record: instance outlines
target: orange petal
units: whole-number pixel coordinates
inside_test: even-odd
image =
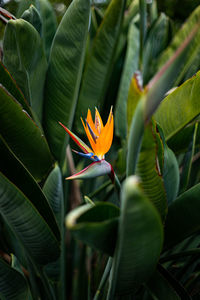
[[[97,130],[99,134],[100,134],[103,128],[104,128],[103,123],[101,117],[97,108],[95,108],[95,127]]]
[[[111,108],[107,123],[101,132],[100,137],[97,139],[96,144],[96,150],[95,154],[98,156],[99,155],[103,156],[104,154],[108,152],[111,146],[113,138],[114,122],[113,114],[112,112],[112,108]]]
[[[93,150],[94,154],[97,154],[95,152],[96,148],[96,144],[93,139],[88,128],[85,124],[82,118],[81,119],[82,123],[87,136],[91,146]]]
[[[86,120],[90,126],[92,130],[95,134],[95,135],[99,136],[99,134],[96,128],[95,129],[95,125],[93,121],[90,109],[88,109],[87,117]]]

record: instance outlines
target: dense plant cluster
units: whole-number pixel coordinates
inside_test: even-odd
[[[157,8],[162,6],[162,2],[141,0],[74,0],[65,2],[42,0],[21,0],[16,2],[12,0],[0,7],[2,42],[0,69],[0,299],[6,300],[39,299],[57,300],[72,299],[105,300],[154,299],[200,299],[199,253],[200,205],[199,139],[200,89],[200,6],[195,6],[190,15],[177,23]],[[88,158],[94,161],[88,167]]]

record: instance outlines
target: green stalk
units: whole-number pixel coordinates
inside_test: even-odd
[[[110,180],[109,180],[104,183],[97,189],[93,192],[92,192],[87,196],[90,198],[94,198],[92,197],[96,196],[101,192],[108,186],[111,184]]]
[[[118,197],[118,201],[116,201],[116,204],[119,208],[120,206],[120,199],[121,189],[121,185],[119,180],[115,172],[114,175],[114,187],[117,193]]]
[[[65,200],[65,194],[62,202],[61,215],[61,253],[60,274],[61,292],[61,300],[65,300],[66,298],[66,289],[65,285],[66,279],[66,250],[65,239],[66,233],[65,224],[64,219],[65,221],[65,203],[64,198]],[[63,191],[64,193],[64,188],[65,182],[63,185]]]
[[[32,275],[31,282],[31,283],[35,284],[33,286],[33,292],[38,291],[37,284],[35,280],[35,274],[37,274],[39,276],[43,286],[45,294],[48,300],[56,300],[55,294],[53,289],[43,269],[43,267],[38,265],[34,263],[31,258],[27,256],[28,265],[28,269],[31,275],[30,276]],[[35,297],[35,295],[31,295],[34,297]],[[41,297],[41,292],[40,295]]]
[[[119,195],[121,191],[121,184],[116,174],[115,172],[115,174],[114,185],[116,190]]]
[[[99,300],[102,295],[102,291],[108,279],[112,265],[113,258],[109,257],[107,264],[102,277],[98,288],[94,297],[93,300]]]
[[[38,286],[36,282],[36,278],[35,271],[32,266],[32,263],[28,258],[27,269],[30,275],[29,277],[30,287],[31,295],[33,300],[37,300],[41,295],[40,294],[40,290],[39,292]]]
[[[42,268],[38,267],[37,269],[39,273],[41,281],[42,281],[43,287],[44,285],[45,295],[46,295],[48,300],[56,300],[55,294],[53,289],[45,273]]]

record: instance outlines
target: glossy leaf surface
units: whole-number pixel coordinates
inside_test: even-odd
[[[151,117],[163,99],[166,92],[172,88],[174,83],[174,78],[178,76],[180,70],[184,65],[185,57],[188,52],[191,48],[199,30],[200,26],[200,22],[195,22],[192,28],[181,44],[176,50],[173,54],[158,71],[155,75],[150,81],[147,86],[147,98],[145,108],[145,121],[149,121]]]
[[[94,39],[90,55],[85,68],[83,77],[82,86],[80,93],[77,110],[77,116],[79,117],[86,113],[87,109],[99,105],[104,99],[105,95],[108,85],[113,65],[113,61],[117,43],[119,36],[124,8],[125,4],[125,0],[112,0],[107,9],[101,24]]]
[[[196,123],[194,127],[194,130],[191,141],[188,148],[188,152],[187,150],[184,156],[182,167],[183,168],[181,173],[180,184],[180,193],[182,193],[187,190],[189,184],[191,173],[193,160],[194,158],[195,148],[196,144],[198,127],[198,123]]]
[[[150,26],[150,31],[145,42],[143,58],[143,74],[144,82],[147,83],[147,82],[151,77],[155,70],[155,66],[157,62],[157,59],[160,53],[164,50],[167,45],[170,36],[169,31],[170,27],[169,26],[169,19],[163,12],[159,17],[151,27]]]
[[[137,177],[133,176],[127,178],[122,189],[121,202],[122,203],[120,219],[119,218],[118,238],[113,259],[113,266],[111,272],[109,294],[108,299],[115,299],[116,295],[125,295],[134,293],[144,282],[148,280],[154,271],[161,251],[163,239],[163,230],[160,217],[157,211],[150,201],[146,197],[139,186]]]
[[[44,46],[45,52],[48,59],[50,51],[50,50],[53,38],[55,34],[57,26],[57,22],[54,10],[52,6],[48,0],[21,0],[18,7],[17,16],[20,17],[24,18],[23,14],[26,13],[27,15],[27,10],[32,10],[31,5],[34,5],[37,10],[39,13],[41,25],[40,31],[42,38]],[[39,23],[34,22],[31,22],[30,16],[29,14],[29,19],[26,19],[37,29],[38,29]]]
[[[156,123],[157,130],[159,133],[160,138],[162,143],[163,153],[161,157],[161,161],[163,161],[162,170],[162,176],[164,180],[164,185],[167,197],[167,201],[169,205],[172,201],[176,199],[179,189],[180,178],[178,161],[174,153],[168,146],[165,140],[163,132],[161,127],[157,124]]]
[[[23,19],[30,23],[38,32],[41,36],[42,26],[42,21],[40,15],[38,11],[35,7],[35,6],[32,5],[28,8],[30,9],[25,10],[21,17]]]
[[[13,268],[1,258],[0,259],[0,279],[1,277],[0,284],[0,294],[4,297],[6,297],[2,299],[11,300],[16,300],[27,299],[28,295],[28,285],[25,279],[22,274],[21,274]]]
[[[38,264],[44,265],[51,261],[55,260],[59,255],[59,244],[50,228],[42,217],[25,195],[14,185],[0,172],[0,208],[1,214],[12,230],[17,238],[21,243],[25,249],[28,256],[34,261]]]
[[[134,72],[138,69],[139,57],[139,34],[138,30],[133,22],[130,25],[128,36],[128,42],[126,56],[123,69],[122,77],[121,77],[119,89],[117,99],[115,110],[115,116],[116,132],[121,138],[125,139],[127,134],[127,102],[129,89],[132,77],[133,77]]]
[[[45,55],[43,50],[42,41],[39,34],[36,30],[31,24],[26,21],[22,19],[9,21],[6,27],[3,44],[4,56],[3,62],[11,74],[14,78],[24,94],[25,98],[29,101],[30,105],[37,116],[41,122],[42,118],[43,106],[43,96],[45,77],[47,66]],[[18,51],[14,50],[18,48]]]
[[[153,201],[152,202],[158,210],[160,214],[163,221],[164,221],[167,211],[167,197],[162,174],[162,161],[164,158],[164,151],[159,133],[157,131],[156,124],[152,121],[149,125],[145,127],[143,139],[136,170],[136,174],[141,178],[141,185],[143,189],[149,200]]]
[[[77,101],[78,94],[82,72],[86,42],[89,21],[90,9],[90,1],[88,0],[83,1],[79,0],[74,0],[67,10],[57,30],[52,44],[49,61],[49,66],[47,76],[45,94],[45,125],[48,141],[55,157],[59,160],[61,159],[62,151],[65,151],[66,143],[65,136],[66,138],[65,132],[59,124],[59,121],[66,125],[70,130],[72,123]]]
[[[181,27],[180,29],[175,35],[172,41],[165,51],[164,51],[159,59],[158,65],[158,69],[160,69],[164,63],[166,63],[172,56],[178,48],[179,47],[183,45],[186,38],[191,34],[195,27],[199,28],[200,24],[200,6],[198,6],[189,17]],[[198,69],[198,64],[195,65],[195,58],[199,56],[199,47],[200,35],[200,31],[198,30],[195,35],[189,46],[186,50],[184,55],[177,65],[176,66],[177,70],[176,70],[174,65],[174,72],[178,72],[179,73],[175,73],[172,79],[173,81],[172,85],[178,85],[185,74],[189,68],[189,67],[193,66],[193,69],[194,73],[190,75],[193,75]],[[175,74],[176,74],[178,75],[176,77]]]
[[[0,82],[7,90],[22,106],[30,115],[32,114],[29,106],[28,103],[24,97],[24,96],[21,91],[17,85],[15,80],[12,77],[8,71],[2,63],[1,61],[0,64]]]
[[[42,22],[42,30],[41,35],[43,40],[44,46],[45,51],[47,59],[49,58],[50,51],[53,39],[56,32],[57,26],[57,22],[55,13],[50,1],[46,0],[35,0],[35,5],[38,10],[40,13],[41,18]]]
[[[170,203],[174,200],[176,199],[179,189],[180,178],[179,169],[178,163],[175,155],[173,151],[165,144],[164,147],[164,163],[163,174],[165,190],[166,190],[168,203]]]
[[[182,129],[197,116],[199,115],[200,111],[199,101],[200,85],[200,71],[197,74],[185,82],[171,93],[163,100],[155,114],[155,119],[161,126],[163,130],[166,140],[170,139],[172,137]]]
[[[136,110],[136,108],[139,102],[144,95],[145,91],[144,93],[143,87],[142,76],[140,72],[138,71],[139,72],[135,72],[131,80],[129,88],[127,103],[127,112],[126,110],[127,118],[127,128],[129,134],[132,120]]]
[[[136,107],[135,112],[132,118],[130,129],[130,132],[128,140],[128,148],[127,161],[126,172],[127,176],[133,175],[135,174],[136,166],[138,161],[139,153],[141,148],[143,135],[144,133],[144,103],[145,97],[141,97],[137,106]]]
[[[36,180],[40,180],[48,172],[52,165],[52,158],[46,141],[41,131],[33,121],[23,109],[9,93],[0,85],[0,133],[5,140],[5,141],[13,152],[21,161],[30,172]]]
[[[16,186],[21,190],[32,203],[39,212],[54,233],[57,239],[60,240],[60,233],[57,225],[55,219],[54,215],[50,206],[49,205],[47,200],[40,187],[31,175],[24,166],[17,158],[11,150],[6,144],[4,140],[0,136],[0,158],[1,156],[0,165],[0,171]]]
[[[49,203],[56,217],[59,226],[61,226],[61,218],[63,203],[64,199],[63,198],[63,193],[62,176],[61,171],[58,165],[55,166],[55,167],[49,175],[43,187],[43,191],[48,200]]]

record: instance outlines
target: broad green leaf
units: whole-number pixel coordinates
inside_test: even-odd
[[[3,235],[5,240],[8,247],[8,248],[7,252],[15,255],[22,266],[26,269],[28,264],[27,262],[27,258],[25,250],[23,247],[22,243],[19,240],[15,233],[8,224],[5,220],[1,214],[1,222],[3,225]]]
[[[11,300],[18,300],[27,299],[28,295],[28,285],[24,277],[1,258],[0,259],[0,294],[4,297],[6,297],[2,299]]]
[[[189,61],[188,64],[187,70],[184,70],[184,71],[182,75],[183,77],[181,81],[183,82],[193,76],[200,68],[200,51],[199,47],[198,47],[196,52],[193,55],[191,59],[193,61]]]
[[[192,138],[194,130],[194,122],[190,122],[186,127],[182,128],[179,132],[174,135],[167,141],[168,145],[175,153],[179,154],[182,152],[188,151],[187,150]],[[199,140],[200,134],[200,129],[198,126],[197,135],[197,144],[199,144],[200,142],[200,138]],[[194,121],[197,122],[197,120]]]
[[[151,26],[158,18],[158,12],[157,1],[153,1],[148,3],[150,7],[149,10],[149,20]]]
[[[163,238],[163,230],[160,217],[157,211],[153,205],[143,193],[138,183],[138,177],[132,176],[127,178],[123,186],[121,197],[121,202],[122,204],[120,217],[119,221],[118,236],[117,244],[115,250],[113,260],[113,264],[110,276],[110,283],[108,300],[113,299],[118,295],[125,295],[134,293],[143,283],[147,281],[155,270],[159,257],[162,246]]]
[[[39,34],[36,30],[31,24],[26,21],[22,19],[16,20],[10,20],[6,26],[4,35],[3,46],[4,56],[3,61],[6,67],[14,78],[27,99],[40,122],[42,121],[43,101],[43,94],[46,70],[47,70],[47,64],[45,56],[42,45],[42,41]]]
[[[130,23],[139,12],[139,0],[132,0],[127,10],[126,9],[126,13],[124,17],[123,27],[124,29],[129,26]]]
[[[165,190],[166,190],[168,203],[170,203],[174,200],[175,200],[179,190],[179,184],[180,180],[179,169],[178,163],[175,155],[173,151],[165,144],[164,147],[164,162],[163,175]]]
[[[182,46],[186,40],[194,30],[196,26],[198,29],[195,34],[194,37],[189,46],[182,57],[182,58],[176,66],[174,65],[174,70],[175,72],[172,81],[172,86],[175,85],[175,86],[179,84],[184,75],[190,67],[194,63],[196,56],[199,56],[199,51],[200,33],[199,26],[200,28],[200,6],[198,6],[189,17],[180,29],[175,35],[171,43],[168,48],[164,51],[159,60],[158,65],[158,71],[162,66],[162,65],[168,61],[180,46]],[[199,69],[197,67],[192,75]],[[177,69],[176,71],[175,66]]]
[[[30,116],[32,115],[31,110],[28,104],[28,103],[24,97],[24,96],[19,88],[16,83],[14,79],[13,79],[8,71],[2,63],[1,61],[0,63],[0,84],[4,86],[7,90],[22,106],[28,113]]]
[[[32,5],[28,8],[30,9],[25,10],[21,17],[23,19],[30,23],[38,32],[41,36],[42,26],[42,21],[40,15],[38,11],[35,7],[36,6]]]
[[[90,55],[87,62],[84,72],[83,77],[77,109],[77,120],[81,115],[85,114],[88,108],[91,108],[103,103],[105,97],[106,91],[108,87],[113,65],[114,61],[114,56],[120,32],[121,26],[125,3],[125,0],[112,0],[107,9],[101,24],[94,39]]]
[[[143,139],[136,170],[136,174],[141,178],[141,185],[145,194],[148,198],[155,206],[158,210],[164,222],[167,211],[167,196],[165,188],[164,181],[162,174],[162,167],[160,161],[164,160],[164,149],[158,149],[162,147],[161,142],[162,144],[161,138],[157,130],[155,122],[152,121],[145,127]]]
[[[56,17],[52,6],[48,0],[21,0],[19,3],[17,14],[18,17],[24,18],[23,15],[26,11],[31,9],[31,5],[34,5],[37,10],[39,13],[41,20],[41,34],[46,54],[47,58],[49,57],[50,50],[52,42],[54,36],[56,31],[57,25]],[[30,19],[26,21],[28,21],[37,29],[39,24],[34,23],[30,22]]]
[[[176,199],[179,189],[180,177],[179,170],[179,166],[176,157],[174,153],[168,146],[165,140],[163,132],[159,125],[157,123],[157,126],[160,136],[162,140],[164,151],[164,159],[162,171],[162,175],[164,180],[164,184],[167,196],[167,200],[168,204],[172,202],[172,201]]]
[[[183,161],[181,176],[180,181],[180,193],[182,193],[187,190],[189,183],[191,172],[192,165],[192,161],[194,157],[195,151],[196,141],[197,137],[198,123],[195,124],[195,125],[193,134],[192,139],[189,145],[188,149],[185,153]]]
[[[65,241],[65,230],[64,221],[65,215],[64,202],[63,187],[62,176],[61,171],[58,165],[56,164],[54,168],[51,172],[47,178],[43,187],[43,191],[48,200],[51,207],[54,213],[61,232],[61,243],[63,243],[63,245],[61,244],[62,253],[58,260],[49,264],[45,266],[45,271],[50,279],[54,281],[59,281],[63,273],[62,273],[65,268],[64,260],[65,254],[64,250],[65,246],[64,247]],[[64,288],[62,284],[61,283],[61,288]]]
[[[59,255],[60,250],[58,242],[50,228],[42,217],[36,209],[24,194],[14,185],[0,172],[0,211],[3,218],[15,234],[17,238],[26,250],[26,254],[37,264],[44,265],[51,261],[55,260]]]
[[[128,141],[128,147],[126,171],[127,176],[134,175],[138,159],[139,154],[141,147],[144,131],[144,106],[145,96],[142,96],[139,100],[139,102],[135,110],[135,112],[132,118],[129,136]]]
[[[50,169],[52,165],[52,158],[46,141],[41,131],[33,121],[23,109],[7,91],[0,85],[0,134],[8,145],[12,151],[21,161],[29,171],[36,180],[41,180],[46,174]]]
[[[27,170],[5,143],[0,135],[0,158],[1,156],[0,165],[0,171],[14,184],[21,190],[32,203],[36,208],[49,226],[54,233],[57,239],[60,240],[60,233],[53,213],[50,207],[46,198],[38,184]]]
[[[87,55],[90,53],[92,42],[95,36],[98,29],[98,15],[96,10],[95,7],[91,7],[91,21],[89,33],[88,40],[88,44],[86,52],[86,61],[87,59]]]
[[[169,59],[159,70],[147,85],[146,90],[148,91],[147,96],[145,107],[145,121],[149,121],[151,117],[156,110],[163,98],[166,92],[173,87],[174,82],[174,78],[176,78],[180,72],[181,66],[184,66],[186,54],[190,50],[197,35],[200,31],[200,21],[195,23],[191,30],[180,45]]]
[[[55,157],[59,160],[61,160],[66,147],[65,132],[58,122],[60,121],[70,129],[73,121],[79,89],[83,66],[88,29],[90,10],[90,0],[74,0],[67,10],[58,28],[53,41],[50,54],[45,91],[45,128],[50,146]]]
[[[127,110],[127,102],[129,89],[131,80],[134,73],[138,68],[139,50],[139,34],[138,30],[133,22],[130,25],[128,35],[128,41],[125,61],[124,64],[122,75],[120,82],[116,105],[115,110],[115,122],[116,134],[122,138],[123,139],[125,139],[127,134],[127,118],[126,114]]]
[[[144,94],[144,90],[143,90],[141,73],[138,71],[139,72],[135,72],[131,80],[129,88],[127,103],[127,112],[126,110],[127,118],[127,128],[129,134],[132,119],[134,115],[138,104]]]
[[[199,96],[200,90],[200,71],[197,74],[188,80],[179,87],[177,88],[164,99],[160,105],[155,115],[155,119],[161,126],[165,136],[166,141],[167,140],[174,136],[177,133],[197,116],[200,114]]]
[[[25,10],[29,9],[30,6],[35,4],[34,1],[35,0],[22,0],[20,1],[19,1],[17,10],[16,14],[17,18],[20,18],[24,12]]]
[[[166,219],[165,228],[165,250],[170,248],[194,233],[200,230],[200,219],[199,217],[200,203],[199,199],[200,195],[200,184],[198,184],[193,187],[179,196],[175,201],[173,201],[169,207],[168,214]]]
[[[58,225],[61,226],[62,226],[61,219],[62,210],[64,209],[63,206],[64,204],[63,193],[62,176],[61,171],[58,165],[55,166],[55,167],[49,175],[43,187],[43,191],[56,217]]]
[[[157,62],[157,58],[160,53],[165,49],[169,40],[169,19],[163,12],[159,17],[150,29],[145,42],[143,57],[143,79],[145,83],[151,78],[155,71],[155,63]]]
[[[49,58],[50,51],[53,39],[56,32],[57,26],[57,22],[55,13],[50,1],[46,0],[35,0],[35,5],[40,14],[42,22],[42,37],[44,45],[45,51],[47,58]]]
[[[117,207],[112,204],[108,203],[103,203],[99,202],[94,205],[92,204],[87,204],[79,207],[75,209],[68,214],[66,218],[66,226],[76,238],[89,245],[90,246],[110,255],[112,255],[114,250],[117,235],[117,231],[119,211]]]

